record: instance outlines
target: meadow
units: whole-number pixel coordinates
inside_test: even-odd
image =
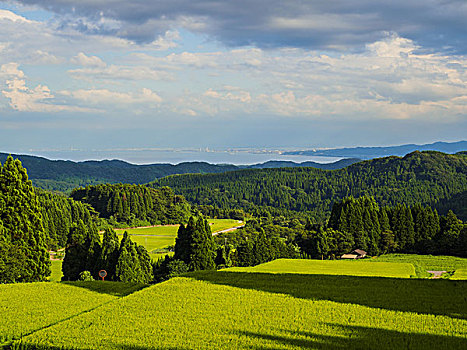
[[[443,278],[448,278],[452,275],[459,269],[467,269],[467,259],[453,256],[436,256],[428,255],[406,254],[386,254],[370,260],[370,261],[379,262],[405,263],[409,263],[414,266],[417,277],[422,278],[432,277],[427,271],[447,271],[447,273],[443,275]]]
[[[0,328],[0,343],[19,338],[32,332],[94,308],[97,306],[115,299],[115,296],[91,291],[90,290],[67,284],[42,282],[44,283],[10,284],[0,285],[0,313],[1,317]]]
[[[323,261],[319,260],[297,259],[278,259],[267,263],[251,267],[236,267],[226,269],[222,271],[237,272],[279,273],[304,274],[346,275],[361,276],[393,277],[408,278],[415,275],[415,270],[413,265],[409,263],[382,262],[374,263],[368,259],[358,260],[327,260]]]
[[[363,277],[351,276],[209,271],[188,274],[147,288],[27,336],[22,341],[24,348],[39,346],[46,348],[107,349],[215,349],[224,348],[249,349],[372,348],[391,349],[400,348],[423,349],[431,348],[450,349],[463,349],[467,340],[467,305],[464,295],[467,282],[461,281]]]
[[[447,349],[464,349],[467,342],[467,281],[454,280],[457,273],[461,279],[466,270],[461,268],[456,269],[452,280],[412,278],[416,270],[410,262],[417,257],[429,267],[435,257],[403,256],[392,255],[384,262],[373,259],[354,261],[333,261],[281,259],[253,267],[194,272],[151,286],[99,281],[83,282],[18,284],[0,286],[0,309],[8,321],[0,330],[3,341],[21,338],[11,349],[167,349],[298,349],[309,348],[324,349],[399,348],[422,349],[432,348]],[[445,258],[439,260],[439,268],[463,266],[463,260]]]

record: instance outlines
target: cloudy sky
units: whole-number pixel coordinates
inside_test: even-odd
[[[467,139],[467,4],[464,0],[397,0],[385,1],[363,0],[231,0],[225,1],[203,0],[80,0],[0,1],[0,151],[23,152],[27,150],[76,148],[85,149],[173,147],[333,147],[363,145],[392,145],[406,143],[426,143]]]

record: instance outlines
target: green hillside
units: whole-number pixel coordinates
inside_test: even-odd
[[[39,345],[41,349],[219,349],[292,349],[315,348],[321,349],[338,348],[354,349],[369,348],[392,349],[399,348],[422,349],[432,348],[449,349],[463,349],[466,341],[467,318],[467,304],[463,293],[467,281],[423,280],[346,276],[203,271],[189,274],[142,290],[34,333],[21,339],[24,349]]]
[[[329,213],[334,202],[350,195],[357,197],[364,195],[373,196],[381,205],[393,205],[399,203],[404,203],[409,206],[418,203],[438,207],[443,215],[450,208],[461,218],[466,219],[467,167],[467,156],[463,154],[450,155],[431,151],[425,152],[414,152],[404,157],[390,157],[371,160],[354,164],[344,169],[329,171],[311,168],[252,169],[229,172],[222,174],[194,174],[170,176],[151,183],[151,187],[169,186],[178,194],[182,195],[190,202],[202,205],[210,205],[222,208],[239,208],[249,212],[266,211],[279,216],[304,211],[319,221],[324,221]]]

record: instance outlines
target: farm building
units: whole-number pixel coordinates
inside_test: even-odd
[[[341,259],[359,259],[365,257],[367,254],[368,253],[360,249],[357,249],[348,254],[343,254],[341,257]]]
[[[341,257],[341,259],[357,259],[358,257],[358,255],[354,254],[343,254]]]

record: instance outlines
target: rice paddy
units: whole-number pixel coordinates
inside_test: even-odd
[[[22,339],[24,346],[42,346],[46,348],[107,349],[260,349],[347,348],[351,349],[372,348],[389,349],[400,348],[423,349],[431,348],[450,349],[463,349],[467,340],[467,307],[465,299],[460,293],[465,291],[466,283],[443,280],[424,280],[296,274],[282,274],[204,271],[177,278],[142,290],[37,332]],[[448,309],[440,304],[457,304]],[[443,303],[432,303],[442,296]]]
[[[0,335],[5,341],[22,338],[13,344],[24,349],[209,349],[344,349],[378,348],[383,349],[405,348],[414,349],[464,349],[467,342],[467,281],[442,279],[438,280],[410,278],[415,272],[415,267],[401,257],[395,262],[377,262],[380,258],[356,261],[326,261],[281,259],[254,267],[194,272],[140,290],[143,286],[105,282],[41,283],[0,286],[0,305],[6,312],[7,326],[0,326]],[[453,277],[464,276],[466,269],[457,269]],[[20,301],[33,300],[31,304]],[[54,285],[65,289],[53,289]]]
[[[270,262],[252,267],[240,268],[232,268],[226,269],[223,271],[278,273],[307,274],[342,275],[365,276],[388,277],[410,278],[415,275],[415,270],[413,265],[409,263],[396,263],[386,262],[370,263],[369,260],[340,260],[328,261],[301,259],[278,259]]]

